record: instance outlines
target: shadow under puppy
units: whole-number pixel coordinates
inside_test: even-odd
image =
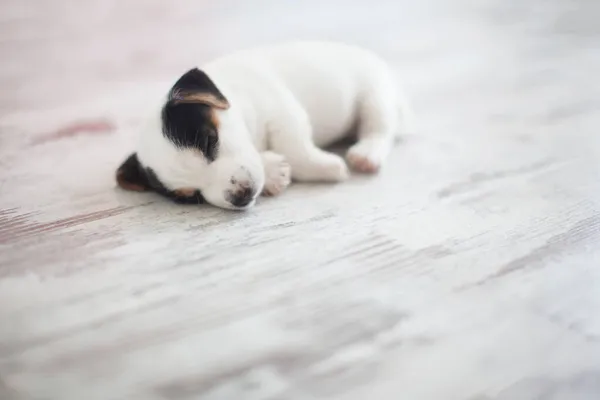
[[[375,173],[381,168],[398,134],[409,129],[409,113],[389,68],[384,61],[366,50],[342,44],[321,42],[296,42],[241,51],[218,59],[204,66],[202,70],[195,68],[184,74],[172,87],[160,109],[155,112],[140,135],[137,148],[117,170],[116,179],[121,188],[138,191],[153,190],[178,202],[193,203],[207,202],[221,208],[242,210],[253,206],[258,195],[278,195],[289,185],[291,180],[309,182],[340,182],[348,178],[348,166],[342,157],[321,149],[344,138],[357,125],[357,142],[347,150],[346,159],[350,168],[363,173]]]

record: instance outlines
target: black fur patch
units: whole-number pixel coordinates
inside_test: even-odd
[[[117,184],[124,189],[134,191],[145,191],[151,189],[145,173],[140,167],[140,164],[136,153],[133,153],[125,160],[117,170],[116,175]]]
[[[198,204],[205,203],[205,200],[200,191],[201,190],[196,190],[192,196],[182,196],[175,193],[175,192],[168,189],[161,183],[157,176],[154,172],[152,168],[146,167],[144,169],[149,183],[154,191],[172,200],[177,203],[182,204]]]
[[[216,158],[218,150],[218,128],[214,116],[214,109],[208,104],[200,102],[181,102],[182,94],[207,94],[214,97],[219,102],[228,103],[225,98],[205,73],[196,68],[184,74],[175,84],[169,93],[168,100],[162,111],[163,135],[180,148],[189,148],[199,150],[209,162]]]
[[[117,171],[116,178],[119,186],[127,190],[146,191],[153,191],[178,203],[183,204],[199,204],[206,202],[200,191],[196,190],[192,196],[182,196],[170,190],[165,187],[151,168],[142,166],[137,157],[137,153],[133,153],[124,161]]]

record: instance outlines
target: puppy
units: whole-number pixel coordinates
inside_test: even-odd
[[[193,203],[207,202],[220,208],[241,210],[251,208],[260,194],[273,196],[279,194],[289,185],[291,180],[309,182],[340,182],[348,178],[348,165],[359,173],[375,173],[383,166],[398,133],[409,130],[410,114],[399,92],[392,73],[384,61],[366,50],[342,44],[318,42],[298,42],[241,51],[218,59],[199,69],[195,68],[185,73],[173,86],[140,135],[136,151],[117,169],[116,180],[122,188],[135,191],[153,190],[178,202]],[[349,148],[345,159],[322,149],[348,135],[352,131],[357,131],[357,142]]]

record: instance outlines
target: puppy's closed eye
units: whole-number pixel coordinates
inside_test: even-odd
[[[204,136],[204,145],[202,149],[199,149],[205,154],[207,158],[213,160],[216,158],[217,154],[218,134],[214,129],[206,129]]]

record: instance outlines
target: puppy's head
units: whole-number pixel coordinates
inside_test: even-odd
[[[264,172],[260,157],[253,145],[241,115],[204,72],[193,68],[182,76],[171,89],[159,113],[141,133],[137,153],[132,154],[117,170],[117,181],[120,187],[129,190],[152,190],[178,202],[193,203],[207,202],[219,207],[230,209],[245,209],[253,205],[264,184]]]

